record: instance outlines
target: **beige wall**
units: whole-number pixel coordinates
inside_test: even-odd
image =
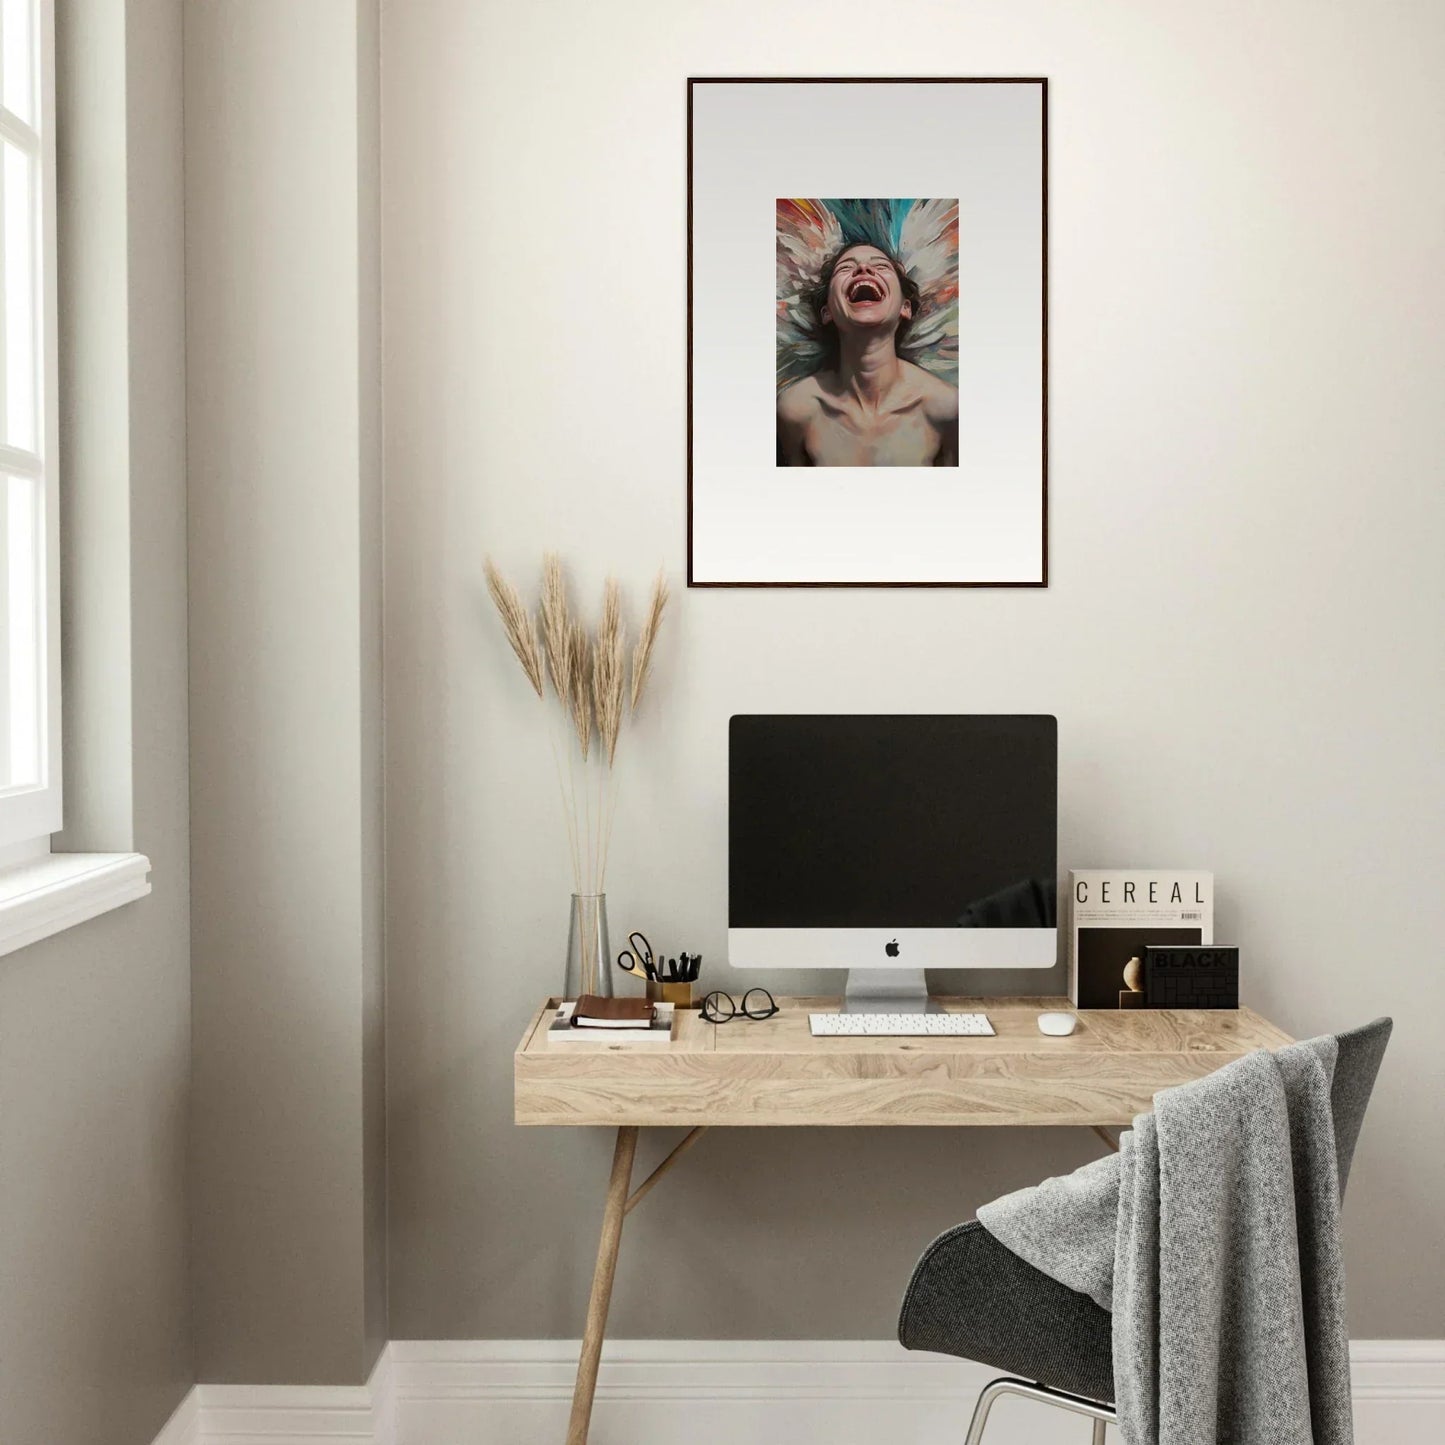
[[[67,847],[144,850],[152,862],[151,896],[0,960],[0,1439],[18,1445],[147,1445],[192,1382],[185,1157],[189,1045],[184,418],[181,163],[181,17],[179,0],[71,0],[59,7],[62,456]]]
[[[381,972],[380,565],[375,206],[377,65],[375,0],[195,0],[186,16],[186,254],[191,690],[194,1052],[193,1215],[197,1371],[205,1382],[352,1383],[365,1379],[384,1341],[383,996]]]
[[[519,1131],[510,1124],[510,1052],[526,1016],[561,977],[569,885],[548,747],[481,591],[483,554],[530,578],[543,547],[561,548],[591,591],[609,566],[640,585],[660,560],[680,576],[684,518],[684,77],[690,73],[1046,74],[1051,78],[1051,588],[1041,592],[683,593],[668,624],[652,712],[630,757],[611,865],[612,922],[705,954],[711,983],[724,983],[725,721],[740,710],[1041,710],[1060,717],[1062,864],[1202,864],[1217,872],[1220,936],[1244,946],[1247,1000],[1300,1035],[1394,1013],[1396,1038],[1358,1159],[1348,1217],[1353,1329],[1361,1336],[1445,1335],[1445,1151],[1441,1151],[1440,762],[1445,303],[1438,239],[1445,227],[1445,13],[1433,0],[1231,3],[870,3],[681,5],[662,0],[534,5],[414,0],[383,15],[390,1276],[393,1337],[569,1335],[580,1325],[610,1144],[599,1132]],[[1092,1157],[1095,1140],[1065,1131],[728,1133],[710,1136],[637,1219],[612,1321],[618,1336],[885,1336],[911,1263],[930,1236],[992,1195]]]

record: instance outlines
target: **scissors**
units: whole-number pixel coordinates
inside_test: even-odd
[[[618,954],[617,966],[624,971],[650,981],[655,981],[657,977],[657,970],[651,945],[644,935],[635,930],[628,937],[629,948]]]

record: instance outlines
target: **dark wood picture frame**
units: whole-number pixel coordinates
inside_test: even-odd
[[[686,434],[687,456],[687,587],[696,588],[1045,588],[1049,585],[1048,420],[1048,85],[1047,77],[777,76],[695,76],[687,79],[686,124],[687,203],[687,318],[686,327],[687,411]],[[1042,436],[1041,501],[1041,568],[1039,580],[1013,581],[700,581],[695,578],[693,548],[694,506],[694,88],[714,84],[798,85],[803,84],[1019,85],[1036,83],[1041,89],[1041,261],[1042,339],[1041,418]]]

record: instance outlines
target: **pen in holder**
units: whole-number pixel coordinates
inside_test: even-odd
[[[628,936],[629,947],[618,956],[617,967],[645,982],[646,997],[652,1002],[666,1002],[681,1008],[690,1008],[692,1004],[692,985],[697,980],[702,960],[700,956],[684,952],[672,960],[653,954],[651,946],[644,935],[635,931]]]
[[[647,982],[647,997],[654,1001],[671,1003],[680,1008],[690,1008],[692,1004],[693,985],[698,977],[702,960],[700,955],[693,955],[683,952],[671,960],[657,959],[653,978]]]

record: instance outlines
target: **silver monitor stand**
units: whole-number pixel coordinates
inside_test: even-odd
[[[881,969],[853,968],[848,970],[842,1012],[849,1013],[893,1013],[918,1014],[942,1011],[940,1005],[929,997],[924,969],[918,968],[891,968]]]

